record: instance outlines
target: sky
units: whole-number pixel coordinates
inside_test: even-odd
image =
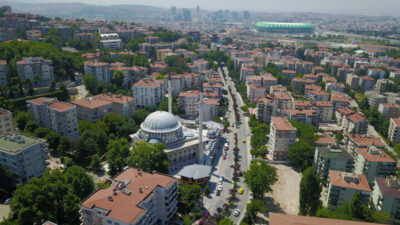
[[[148,5],[157,6],[165,8],[170,8],[171,6],[175,6],[179,8],[194,8],[198,5],[203,9],[213,10],[217,9],[240,10],[249,10],[275,12],[312,12],[335,13],[369,14],[374,15],[378,14],[383,15],[387,14],[400,16],[400,0],[18,0],[16,1],[29,3],[34,2],[79,2],[83,3],[108,5],[119,4]]]

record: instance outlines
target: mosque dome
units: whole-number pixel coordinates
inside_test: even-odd
[[[141,125],[141,129],[148,132],[157,133],[161,133],[170,132],[175,130],[181,127],[180,123],[174,115],[168,112],[162,111],[157,111],[148,115],[144,121]]]

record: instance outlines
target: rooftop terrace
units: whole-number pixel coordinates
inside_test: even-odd
[[[17,134],[19,135],[10,135],[6,137],[0,137],[0,151],[3,151],[11,153],[15,153],[23,149],[33,145],[40,142],[40,139],[28,136],[21,134]]]

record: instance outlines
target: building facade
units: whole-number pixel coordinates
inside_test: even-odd
[[[53,79],[54,79],[54,75],[52,61],[50,60],[43,59],[43,57],[26,57],[28,58],[23,58],[23,60],[19,61],[16,62],[16,66],[17,72],[21,80],[31,80],[32,84],[35,86],[48,86]]]
[[[108,83],[111,81],[110,69],[110,65],[108,63],[95,61],[87,61],[85,62],[84,63],[84,69],[85,73],[87,73],[96,77],[97,79],[97,81],[102,81]]]
[[[166,91],[166,84],[165,80],[160,80],[145,78],[144,78],[136,82],[132,87],[133,97],[135,98],[136,102],[136,106],[140,108],[151,107],[152,107],[157,105],[164,100]]]
[[[14,123],[13,119],[12,112],[5,110],[0,108],[0,135],[14,133],[15,131]]]
[[[288,120],[284,117],[272,117],[271,120],[270,137],[268,145],[268,153],[267,155],[268,159],[276,161],[286,160],[289,147],[295,142],[296,138],[296,133],[297,129],[292,126]]]

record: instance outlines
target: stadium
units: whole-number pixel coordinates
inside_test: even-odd
[[[260,32],[277,33],[312,33],[315,27],[311,24],[305,23],[287,23],[267,22],[259,22],[255,24],[256,29]]]

